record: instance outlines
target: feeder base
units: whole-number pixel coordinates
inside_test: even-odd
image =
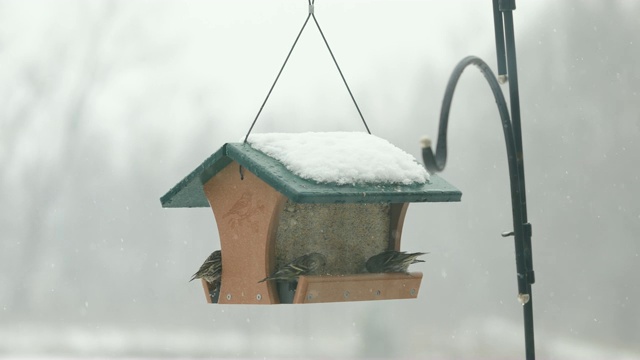
[[[294,304],[311,303],[358,301],[377,300],[406,299],[417,298],[423,274],[419,272],[413,272],[408,274],[398,273],[366,274],[362,274],[339,276],[300,276],[293,301]]]

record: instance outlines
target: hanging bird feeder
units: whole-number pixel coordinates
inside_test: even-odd
[[[372,135],[316,18],[314,11],[314,0],[308,0],[309,10],[305,21],[243,142],[225,144],[161,198],[163,207],[212,207],[220,236],[221,256],[210,255],[221,273],[216,273],[213,285],[202,279],[207,302],[246,304],[308,303],[416,298],[423,274],[406,270],[408,265],[393,268],[394,273],[370,273],[366,271],[378,268],[380,258],[367,265],[369,258],[389,250],[399,251],[403,223],[408,204],[412,202],[447,202],[460,200],[461,192],[436,175],[430,177],[424,168],[413,157],[385,141]],[[315,23],[368,133],[260,134],[249,136],[300,36],[310,19]],[[302,271],[308,258],[320,259],[316,273]],[[286,281],[273,273],[284,269],[300,272]]]
[[[385,250],[400,250],[402,228],[408,204],[412,202],[448,202],[461,200],[461,192],[437,175],[428,176],[424,169],[413,157],[380,138],[364,133],[338,133],[269,134],[253,134],[247,143],[228,143],[224,145],[161,198],[162,206],[169,208],[211,206],[216,220],[222,253],[222,275],[218,298],[212,299],[208,282],[202,281],[208,302],[247,304],[308,303],[416,298],[418,294],[422,273],[366,273],[365,265],[368,258]],[[276,281],[258,282],[295,258],[316,251],[326,256],[326,264],[319,274],[299,276],[296,283],[278,287]],[[398,162],[397,156],[404,157],[404,163]]]

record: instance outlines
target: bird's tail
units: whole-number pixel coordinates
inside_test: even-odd
[[[264,282],[270,278],[267,277],[259,281],[257,282],[260,283]]]
[[[417,259],[418,255],[419,256],[425,255],[430,253],[428,252],[418,252],[410,254],[409,255],[414,257],[413,261],[410,263],[413,264],[422,262],[426,262],[423,260]]]

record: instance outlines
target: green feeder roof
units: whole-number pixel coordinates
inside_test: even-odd
[[[165,194],[161,199],[162,206],[166,208],[199,207],[210,207],[203,189],[203,185],[234,160],[295,203],[367,203],[442,202],[460,201],[462,193],[456,188],[437,175],[431,175],[429,181],[424,184],[403,185],[399,184],[367,184],[343,185],[319,183],[301,178],[290,171],[280,162],[272,158],[244,143],[227,143],[212,155]]]

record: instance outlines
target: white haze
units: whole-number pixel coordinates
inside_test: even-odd
[[[44,1],[0,0],[0,358],[32,357],[111,357],[390,358],[487,359],[524,357],[522,309],[518,302],[513,241],[499,234],[512,229],[505,147],[494,99],[477,69],[466,70],[453,102],[449,132],[449,161],[442,176],[464,192],[460,203],[410,205],[402,235],[402,248],[430,252],[427,262],[415,266],[424,276],[418,300],[295,306],[221,306],[205,304],[201,286],[187,281],[210,251],[220,246],[211,209],[161,209],[159,197],[223,144],[244,137],[306,16],[307,4],[301,0],[226,0]],[[533,258],[537,281],[533,288],[537,355],[547,359],[638,359],[640,244],[637,155],[640,151],[640,31],[636,1],[584,1],[518,0],[515,14],[529,218],[533,226]],[[471,54],[482,57],[495,69],[491,1],[317,0],[315,13],[373,134],[420,159],[419,137],[437,134],[439,107],[450,72],[460,59]],[[364,131],[361,120],[313,23],[309,24],[256,125],[255,132]]]

